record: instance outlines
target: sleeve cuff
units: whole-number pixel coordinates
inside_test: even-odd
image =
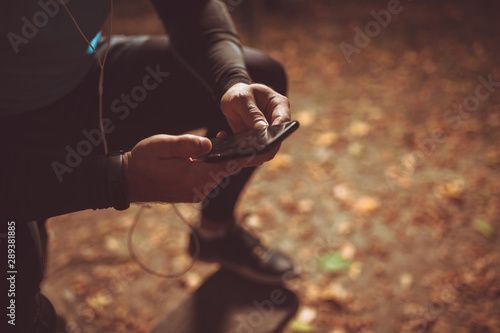
[[[233,75],[224,82],[221,86],[221,88],[216,90],[215,93],[218,102],[220,102],[225,93],[234,85],[238,83],[251,84],[252,82],[245,70],[242,70],[242,71],[238,73]]]

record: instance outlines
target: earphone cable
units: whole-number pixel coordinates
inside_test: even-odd
[[[92,50],[96,57],[99,65],[100,71],[98,91],[99,95],[99,125],[102,138],[105,156],[108,156],[108,146],[106,136],[103,125],[103,94],[104,68],[110,47],[110,43],[111,39],[113,22],[114,5],[113,0],[110,0],[110,19],[107,46],[102,61],[94,47],[89,41],[81,29],[76,20],[66,5],[63,0],[60,2],[63,6],[75,25],[81,35]],[[173,203],[172,206],[174,210],[183,223],[191,229],[195,243],[195,253],[191,264],[181,272],[172,274],[165,274],[154,271],[143,264],[136,255],[133,248],[132,239],[134,230],[144,209],[149,206],[142,206],[136,214],[133,222],[129,230],[127,241],[128,251],[134,261],[144,270],[150,274],[164,278],[177,278],[187,273],[194,265],[199,255],[200,247],[200,242],[193,226],[181,213]]]
[[[113,0],[110,0],[110,19],[108,36],[107,45],[104,56],[102,62],[99,55],[92,44],[89,41],[81,29],[76,20],[64,2],[65,1],[61,1],[61,3],[70,17],[73,22],[81,35],[87,43],[92,50],[96,57],[99,65],[100,71],[98,90],[99,96],[99,125],[103,142],[103,146],[105,155],[108,156],[108,148],[106,136],[104,131],[103,122],[103,93],[104,71],[104,67],[107,57],[109,51],[112,31],[113,21],[114,5]]]
[[[145,271],[150,274],[159,277],[163,278],[168,279],[178,278],[184,275],[192,269],[196,262],[199,255],[200,249],[200,242],[198,237],[195,231],[195,227],[180,212],[175,204],[171,204],[174,210],[184,224],[191,230],[193,237],[195,245],[195,253],[193,254],[191,263],[183,270],[177,273],[167,274],[156,271],[146,266],[137,256],[134,250],[133,244],[132,240],[134,231],[140,219],[140,217],[144,210],[151,207],[147,205],[141,206],[135,216],[132,225],[129,230],[127,238],[127,245],[129,253],[134,261]]]

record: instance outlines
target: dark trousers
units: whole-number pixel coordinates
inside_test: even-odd
[[[166,37],[123,37],[112,42],[105,68],[103,117],[109,119],[114,129],[107,134],[109,150],[130,149],[141,140],[155,134],[180,134],[197,128],[207,128],[207,136],[211,137],[221,130],[228,130],[228,126],[213,95],[205,83],[176,57]],[[98,97],[97,92],[99,69],[96,65],[75,90],[52,105],[20,116],[15,123],[22,124],[22,144],[33,144],[41,151],[53,149],[61,150],[68,145],[73,146],[84,138],[83,130],[98,129]],[[43,270],[44,224],[18,226],[20,232],[17,237],[19,251],[26,252],[18,257],[27,262],[30,270],[35,271],[30,275],[18,275],[25,291],[22,297],[26,327],[34,328],[32,321],[40,307],[50,322],[52,316],[47,308],[46,301],[38,292]],[[248,168],[224,182],[228,186],[213,190],[219,193],[203,203],[202,215],[216,221],[231,219],[240,193],[255,168]],[[244,54],[247,68],[253,81],[265,84],[286,95],[287,84],[284,71],[281,65],[262,52],[245,47]],[[151,78],[145,83],[144,79],[151,71],[158,70],[163,73],[161,77]],[[37,324],[40,332],[51,332],[45,326]],[[98,49],[101,53],[106,44],[102,41]]]

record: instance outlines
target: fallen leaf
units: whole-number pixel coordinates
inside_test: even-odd
[[[332,300],[340,302],[344,302],[349,300],[351,299],[351,295],[344,287],[341,283],[335,282],[330,284],[326,287],[324,291],[323,296],[325,300]]]
[[[306,109],[302,110],[295,114],[295,119],[299,122],[301,127],[307,127],[311,125],[315,122],[316,118],[316,114],[314,110]]]
[[[370,125],[364,122],[358,121],[356,121],[350,125],[348,130],[351,135],[357,137],[361,137],[367,135],[370,131]]]
[[[348,276],[353,280],[357,280],[360,276],[362,272],[362,262],[357,261],[352,263],[349,269]]]
[[[283,193],[278,197],[278,201],[284,210],[290,213],[293,213],[297,211],[297,202],[293,195],[290,193]]]
[[[293,320],[290,325],[289,327],[290,331],[294,333],[307,332],[312,332],[314,331],[314,327],[312,325],[303,323],[297,320]]]
[[[337,223],[335,227],[336,231],[339,235],[346,235],[352,232],[352,227],[349,221],[342,221],[338,223]]]
[[[111,237],[106,237],[105,246],[111,251],[115,252],[119,250],[122,246],[121,242],[115,237],[109,236]]]
[[[486,166],[493,168],[499,168],[500,166],[500,154],[498,151],[494,150],[487,152],[483,155],[483,162],[484,162]]]
[[[370,213],[374,211],[379,208],[380,204],[378,200],[378,199],[375,198],[370,196],[362,196],[356,200],[353,206],[354,211],[365,214]]]
[[[315,203],[314,200],[310,199],[303,199],[299,201],[297,207],[299,212],[302,213],[308,213],[312,211],[314,207]]]
[[[342,328],[337,328],[333,329],[330,333],[346,333],[346,331]]]
[[[342,257],[341,253],[337,252],[329,252],[331,253],[327,253],[320,256],[320,263],[324,271],[329,272],[337,272],[345,270],[349,268],[350,266],[350,262],[346,260]]]
[[[331,145],[337,140],[338,136],[335,132],[331,131],[329,131],[320,134],[316,136],[314,140],[314,144],[321,147],[327,147]]]
[[[258,228],[262,226],[262,222],[261,218],[257,215],[256,214],[252,214],[246,218],[245,223],[250,227],[254,228]]]
[[[421,316],[425,313],[425,307],[417,303],[406,303],[403,307],[403,315],[408,318],[417,318]]]
[[[348,146],[348,150],[347,148],[349,154],[355,157],[359,157],[362,155],[363,151],[363,147],[360,143],[356,142],[353,142]]]
[[[404,289],[410,288],[413,282],[413,277],[411,274],[407,273],[403,273],[400,277],[400,286]]]
[[[273,159],[267,162],[266,161],[266,166],[272,171],[276,171],[282,169],[288,169],[292,166],[293,160],[291,156],[292,155],[284,154],[277,154]]]
[[[304,306],[299,312],[296,318],[292,321],[288,327],[287,332],[297,333],[302,332],[311,332],[315,331],[315,327],[311,324],[313,320],[317,317],[317,312],[313,307]]]
[[[313,308],[312,307],[304,306],[300,311],[297,317],[297,320],[303,323],[308,324],[312,323],[314,319],[315,319],[317,315],[317,311]]]
[[[322,289],[316,284],[309,282],[305,282],[304,285],[305,295],[308,302],[314,302],[318,301],[321,298],[322,294]]]
[[[333,192],[334,197],[343,203],[349,204],[353,201],[354,195],[352,190],[348,185],[344,184],[339,184],[335,186],[334,185]]]
[[[354,245],[353,244],[348,242],[349,243],[345,243],[341,248],[340,251],[342,258],[349,261],[353,259],[356,253],[356,249]]]
[[[491,225],[487,222],[483,220],[477,219],[474,222],[473,226],[474,230],[475,230],[480,233],[484,236],[488,238],[492,238],[495,234],[495,231]]]
[[[122,319],[126,317],[130,311],[127,305],[125,304],[120,304],[114,308],[114,315],[118,318]]]
[[[444,197],[450,199],[462,199],[463,196],[465,192],[465,183],[463,179],[454,179],[454,180],[438,185],[436,189],[436,193],[438,197]]]
[[[111,304],[113,299],[112,295],[110,291],[106,289],[103,289],[87,297],[85,301],[86,301],[87,305],[96,310],[104,307]]]

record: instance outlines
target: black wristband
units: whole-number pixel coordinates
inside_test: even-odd
[[[111,199],[113,206],[116,210],[125,210],[129,208],[130,204],[128,199],[126,181],[123,166],[123,156],[124,152],[120,150],[121,151],[115,151],[108,153],[108,168],[107,177],[108,189]]]

